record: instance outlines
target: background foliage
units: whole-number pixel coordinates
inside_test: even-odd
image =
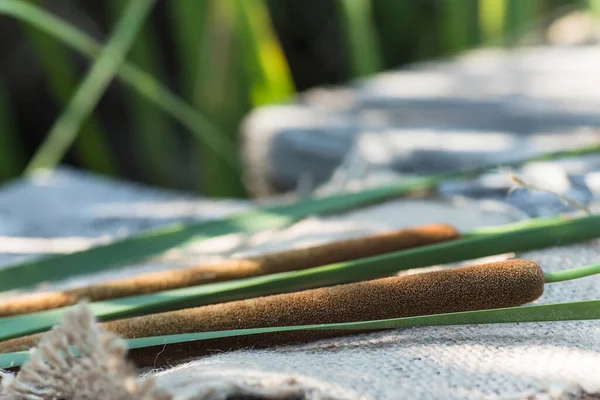
[[[293,93],[318,85],[338,83],[415,61],[450,55],[462,50],[479,46],[514,46],[528,34],[540,31],[563,11],[581,8],[600,9],[600,0],[206,0],[163,0],[156,2],[127,58],[193,107],[189,110],[178,107],[188,120],[201,117],[215,128],[209,131],[207,123],[193,133],[184,118],[175,118],[128,86],[116,80],[112,82],[95,111],[78,130],[78,136],[66,154],[55,154],[63,162],[104,174],[179,189],[195,190],[210,196],[245,197],[242,168],[238,160],[239,122],[253,107],[288,100]],[[0,14],[0,181],[11,179],[22,173],[87,72],[90,60],[22,19]],[[106,42],[127,2],[122,0],[87,1],[73,0],[19,0],[42,8],[74,25],[100,42]],[[215,137],[228,146],[225,157],[208,144],[206,138]],[[0,0],[5,5],[18,0]]]

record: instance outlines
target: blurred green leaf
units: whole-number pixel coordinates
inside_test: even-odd
[[[382,69],[382,63],[376,30],[374,26],[371,5],[371,0],[339,0],[339,3],[348,50],[352,61],[352,67],[355,76],[362,76],[372,74]]]
[[[72,100],[63,113],[58,119],[25,170],[29,173],[41,168],[51,168],[57,165],[76,138],[80,127],[93,111],[105,90],[110,83],[133,43],[140,28],[150,11],[155,0],[131,0],[121,19],[118,23],[109,41],[77,90]]]
[[[126,62],[121,65],[119,72],[119,77],[144,97],[167,112],[184,125],[200,140],[213,149],[216,154],[235,168],[239,167],[239,163],[232,145],[221,133],[219,129],[201,114],[155,79],[149,74],[132,64]],[[83,33],[67,22],[37,7],[31,5],[21,0],[0,0],[0,14],[10,15],[35,27],[57,38],[67,45],[91,58],[97,58],[102,48],[100,44],[89,36]]]
[[[239,46],[250,87],[250,91],[253,107],[281,101],[290,97],[295,92],[294,85],[286,59],[273,28],[265,0],[248,0],[246,1],[236,1],[236,24]]]
[[[181,68],[181,77],[182,91],[195,107],[219,126],[223,136],[232,144],[232,157],[239,158],[237,151],[237,130],[239,121],[249,108],[246,98],[247,94],[240,90],[246,83],[239,80],[238,70],[237,47],[233,39],[232,14],[232,1],[220,1],[208,0],[204,1],[184,0],[169,3]],[[226,163],[200,141],[192,142],[191,174],[198,188],[209,195],[216,197],[246,197],[238,170]]]
[[[9,103],[9,100],[2,81],[0,81],[0,180],[6,180],[18,176],[22,171],[25,165],[25,156],[18,137],[18,133],[13,125],[14,119],[11,114],[12,110]]]
[[[479,43],[479,34],[477,20],[477,4],[476,0],[445,0],[440,3],[442,15],[442,23],[441,40],[443,44],[443,51],[449,54],[453,54],[474,46]]]
[[[179,161],[173,127],[165,114],[156,111],[156,106],[144,98],[140,99],[137,93],[126,90],[124,94],[126,99],[125,104],[129,110],[127,114],[130,118],[133,139],[135,144],[134,149],[147,181],[153,184],[168,186],[176,177],[178,168],[175,164]],[[128,59],[162,81],[166,80],[161,63],[163,59],[158,52],[156,33],[153,19],[148,19],[138,35],[136,40],[131,49]],[[112,21],[116,23],[126,4],[121,0],[111,0],[105,2],[107,9]]]
[[[507,15],[505,21],[506,36],[510,39],[508,44],[512,46],[517,45],[528,32],[528,27],[540,14],[542,10],[542,0],[529,0],[525,1],[519,0],[507,0]]]
[[[385,66],[395,68],[406,62],[415,61],[420,50],[426,47],[425,41],[424,32],[431,31],[430,27],[424,28],[422,23],[428,17],[424,10],[423,3],[409,1],[387,0],[372,0],[373,12],[376,26],[379,33],[380,44],[382,56],[385,60]]]
[[[167,5],[172,23],[173,31],[180,69],[180,77],[181,91],[186,99],[192,103],[194,99],[194,95],[198,82],[198,76],[201,72],[200,67],[200,58],[204,50],[202,46],[206,42],[205,37],[207,33],[207,27],[209,15],[209,8],[212,0],[180,0],[176,1],[169,1]]]
[[[39,60],[46,77],[45,81],[60,107],[67,105],[77,86],[77,74],[65,49],[53,38],[26,24],[21,24]],[[86,122],[82,123],[80,132],[74,144],[78,158],[84,166],[100,173],[111,175],[117,175],[118,171],[117,164],[98,122],[94,115],[91,115]],[[39,6],[43,5],[43,0],[29,0]]]
[[[587,0],[587,7],[598,17],[600,17],[600,0]]]
[[[479,0],[479,23],[484,43],[501,43],[504,37],[504,31],[507,5],[505,0]]]
[[[244,75],[240,73],[242,68],[240,46],[235,35],[235,2],[227,1],[211,0],[207,9],[207,22],[199,49],[197,71],[193,96],[193,105],[219,125],[224,133],[232,143],[237,143],[239,122],[251,107],[248,94],[249,83]],[[204,188],[207,193],[215,197],[241,197],[245,194],[240,175],[199,142],[193,146],[194,154],[191,165],[199,187]],[[232,156],[239,158],[237,151]]]

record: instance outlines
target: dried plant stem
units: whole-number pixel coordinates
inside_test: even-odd
[[[514,174],[510,174],[510,179],[520,187],[531,190],[550,194],[555,196],[567,203],[582,211],[588,215],[592,215],[592,212],[586,207],[580,203],[573,199],[569,197],[553,191],[548,189],[542,188],[536,185],[526,182],[521,178]],[[510,191],[514,190],[514,188]]]

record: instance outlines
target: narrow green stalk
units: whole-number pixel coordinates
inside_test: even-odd
[[[415,2],[392,0],[372,0],[373,16],[378,33],[384,68],[394,68],[405,63],[421,59],[419,52],[424,51],[428,46],[424,43],[428,40],[425,35],[435,36],[429,27],[424,27],[427,21],[426,10],[420,2]]]
[[[200,57],[204,50],[202,47],[207,30],[209,8],[212,0],[183,0],[179,1],[170,1],[166,3],[172,23],[174,40],[178,57],[178,64],[181,71],[180,78],[181,92],[186,100],[193,101],[199,74],[200,73],[199,66]]]
[[[382,64],[376,31],[373,24],[371,5],[371,0],[340,0],[339,3],[347,44],[348,52],[351,58],[353,71],[355,76],[362,76],[372,74],[382,69]]]
[[[442,182],[452,179],[474,177],[494,167],[488,166],[426,177],[410,179],[391,185],[350,193],[345,193],[288,204],[280,204],[264,207],[218,220],[197,223],[186,226],[177,224],[148,231],[104,245],[100,245],[88,250],[62,255],[51,256],[38,260],[10,265],[0,270],[0,292],[15,289],[83,274],[107,270],[128,262],[134,262],[191,242],[221,235],[244,232],[249,233],[276,228],[283,228],[302,218],[313,215],[337,213],[359,207],[399,197],[415,191],[435,188]],[[518,166],[528,162],[547,160],[600,152],[600,145],[579,149],[574,149],[544,154],[506,164],[506,167]],[[486,230],[481,230],[477,236],[481,236],[485,233],[501,232],[501,228],[491,228]]]
[[[134,349],[188,342],[192,342],[238,336],[262,334],[277,332],[308,330],[354,330],[358,332],[366,330],[396,329],[432,326],[452,326],[482,324],[493,324],[572,321],[591,320],[600,319],[600,300],[585,301],[553,304],[524,306],[476,311],[461,312],[369,321],[276,327],[207,332],[136,338],[126,340],[128,349]],[[22,366],[29,358],[31,352],[23,351],[11,353],[0,354],[0,368],[12,368]],[[77,354],[76,348],[73,354]]]
[[[111,38],[81,84],[67,108],[53,126],[47,137],[33,157],[26,169],[25,173],[31,173],[40,168],[51,168],[58,164],[75,139],[81,126],[93,111],[107,87],[110,83],[129,50],[133,44],[139,30],[151,10],[155,0],[131,0],[121,19],[117,25]]]
[[[24,167],[25,163],[25,158],[21,144],[18,138],[19,134],[14,125],[8,97],[3,84],[0,80],[0,150],[2,150],[2,155],[0,158],[0,181],[9,179],[19,175]]]
[[[234,6],[236,2],[211,1],[207,10],[207,21],[197,59],[197,72],[193,96],[193,105],[218,125],[231,143],[237,143],[238,123],[250,107],[245,90],[248,86],[239,73],[241,67],[240,58],[240,47],[235,35]],[[193,155],[191,161],[192,173],[198,183],[197,187],[213,197],[239,197],[243,192],[240,175],[199,141],[192,144]],[[234,146],[234,156],[239,157],[236,144]]]
[[[507,5],[506,7],[506,0],[479,0],[479,5],[478,9],[479,13],[479,24],[483,39],[483,43],[489,42],[494,43],[502,43],[504,36],[504,31]]]
[[[89,308],[97,318],[104,321],[242,299],[273,294],[289,292],[324,286],[374,279],[391,275],[403,270],[448,263],[505,253],[528,251],[560,244],[565,245],[600,237],[600,216],[589,216],[575,219],[555,218],[532,219],[526,226],[521,223],[505,225],[502,231],[478,235],[474,234],[465,238],[346,262],[332,264],[300,271],[294,271],[212,284],[208,284],[171,290],[150,294],[90,303]],[[57,324],[71,306],[23,315],[0,318],[0,341],[44,331]]]
[[[46,76],[46,83],[56,102],[61,107],[66,106],[77,87],[77,74],[66,50],[58,41],[29,25],[23,23],[23,29],[31,44]],[[74,142],[74,146],[78,158],[84,166],[102,174],[117,175],[117,165],[97,119],[92,114],[87,121],[82,124],[79,135]],[[37,5],[41,6],[42,0],[37,0]]]
[[[587,0],[587,7],[597,18],[600,17],[600,0]]]
[[[524,29],[531,23],[529,22],[533,20],[538,16],[541,10],[541,5],[540,0],[529,0],[525,1],[519,0],[507,0],[508,2],[507,16],[505,20],[507,35],[510,41],[509,45],[513,46],[517,45],[519,40],[528,32]]]
[[[156,112],[155,105],[145,99],[139,99],[135,92],[125,90],[126,107],[130,110],[126,113],[130,118],[131,130],[136,141],[135,153],[147,183],[164,186],[168,186],[176,175],[177,166],[176,145],[173,133],[173,127],[165,114],[160,112]],[[155,76],[164,78],[165,74],[161,67],[161,60],[156,44],[156,38],[152,19],[150,17],[141,31],[131,49],[129,59]],[[113,0],[104,2],[112,20],[116,22],[124,9],[126,4],[121,0]]]
[[[250,89],[250,93],[253,107],[281,101],[289,98],[295,91],[291,74],[276,34],[271,24],[268,7],[265,0],[249,0],[234,3],[236,8],[235,13],[236,18],[235,25],[238,40],[241,44],[239,48]]]
[[[441,32],[442,35],[443,51],[449,54],[453,54],[477,44],[479,33],[476,16],[477,16],[477,3],[472,0],[446,0],[440,3],[442,14],[441,16],[443,28]]]
[[[575,279],[579,279],[585,277],[600,274],[600,264],[595,264],[582,267],[574,268],[567,270],[552,272],[545,273],[545,279],[546,283],[552,283],[566,281]]]
[[[132,64],[125,62],[120,66],[118,77],[142,95],[179,121],[208,146],[231,165],[239,168],[233,145],[222,134],[219,129],[187,103],[161,84],[151,75]],[[11,16],[29,24],[55,37],[71,48],[93,59],[97,59],[102,49],[101,44],[79,30],[69,23],[39,8],[20,0],[0,0],[0,14]]]

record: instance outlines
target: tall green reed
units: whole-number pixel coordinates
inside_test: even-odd
[[[142,166],[143,176],[147,182],[158,185],[169,186],[177,170],[177,151],[178,151],[174,129],[167,115],[157,110],[155,105],[145,99],[140,99],[137,94],[129,90],[124,90],[125,104],[129,119],[128,127],[134,143],[133,153],[136,159],[135,166]],[[140,31],[131,49],[128,59],[148,72],[161,81],[166,81],[166,74],[163,63],[164,58],[159,52],[155,27],[153,18],[149,18]],[[122,0],[110,0],[105,3],[111,22],[116,23],[125,6]]]
[[[210,0],[202,1],[182,0],[167,2],[169,37],[176,50],[175,77],[166,76],[167,56],[157,52],[158,26],[150,19],[133,46],[130,59],[142,68],[126,62],[118,72],[126,82],[133,85],[150,103],[140,99],[130,92],[125,92],[125,104],[129,130],[132,134],[132,148],[148,182],[170,186],[192,177],[198,190],[214,196],[243,196],[242,172],[239,160],[239,121],[253,107],[287,99],[295,91],[290,69],[270,20],[270,8],[265,0]],[[409,61],[447,54],[489,43],[514,45],[533,19],[537,19],[559,6],[569,4],[598,10],[598,0],[444,0],[433,5],[389,0],[343,0],[338,3],[342,28],[338,34],[346,39],[352,76],[362,76]],[[28,27],[27,34],[44,69],[48,84],[58,104],[64,104],[77,85],[72,63],[57,42]],[[73,144],[82,165],[104,173],[117,173],[118,169],[99,120],[92,115]],[[182,156],[173,131],[178,127],[157,109],[157,105],[190,130],[189,142],[191,163],[182,169]],[[69,40],[89,55],[96,55],[100,46],[86,37],[73,37]],[[189,104],[182,102],[162,85],[157,85],[156,76],[160,82],[177,83],[179,91]],[[121,2],[111,0],[103,4],[113,21]],[[0,10],[20,6],[20,0],[1,0]],[[23,16],[32,9],[21,9],[16,13],[29,25],[37,16]],[[53,24],[47,19],[33,24]],[[43,0],[27,0],[43,5]],[[217,48],[220,42],[228,46]],[[53,27],[40,27],[47,31]]]
[[[24,31],[37,57],[45,75],[45,81],[57,104],[61,108],[67,105],[78,84],[78,74],[75,70],[73,62],[70,58],[70,54],[66,50],[57,40],[26,24],[21,24]],[[118,175],[116,163],[99,121],[95,115],[91,115],[81,126],[79,133],[74,141],[76,156],[83,164],[97,172],[110,175]],[[44,0],[29,0],[33,5],[44,6]]]
[[[21,173],[25,165],[25,158],[23,149],[18,136],[18,132],[14,125],[14,119],[11,114],[12,110],[6,90],[2,81],[0,79],[0,180],[9,179]]]
[[[355,76],[361,76],[375,73],[383,68],[378,41],[375,28],[373,23],[371,1],[369,0],[340,0],[339,3],[348,48],[350,56],[352,69]]]
[[[94,64],[76,92],[66,109],[56,122],[26,168],[26,172],[33,172],[38,169],[56,166],[60,161],[75,139],[81,126],[93,111],[104,92],[116,73],[133,43],[140,27],[154,4],[154,0],[131,0],[116,27],[112,36],[100,55],[98,61]]]

